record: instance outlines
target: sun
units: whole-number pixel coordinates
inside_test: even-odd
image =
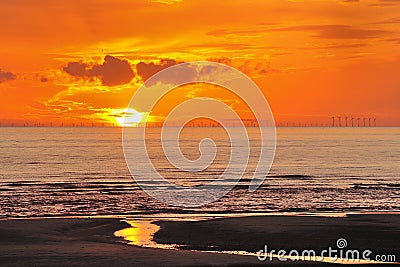
[[[139,112],[134,109],[130,108],[126,108],[128,109],[119,110],[115,110],[113,116],[115,116],[115,119],[118,124],[122,127],[136,127],[143,123],[147,122],[148,113],[143,112]]]

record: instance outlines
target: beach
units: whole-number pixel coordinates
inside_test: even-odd
[[[265,244],[274,249],[317,249],[335,246],[336,239],[341,237],[347,239],[349,247],[360,249],[369,248],[375,253],[399,254],[400,226],[400,215],[350,215],[346,217],[290,216],[273,216],[230,218],[195,221],[160,221],[154,222],[162,227],[154,236],[154,241],[161,244],[176,244],[184,246],[179,250],[147,248],[130,245],[121,238],[114,235],[116,231],[130,227],[127,223],[118,218],[64,218],[18,219],[4,220],[0,221],[0,261],[2,266],[52,266],[56,265],[69,266],[115,266],[119,265],[142,266],[219,266],[288,265],[286,264],[321,266],[329,263],[289,261],[285,262],[276,260],[260,262],[255,256],[193,251],[198,250],[234,250],[259,251]]]
[[[18,220],[6,220],[0,222],[0,262],[2,266],[104,266],[119,266],[123,265],[138,266],[182,266],[219,264],[224,265],[225,263],[246,264],[257,263],[256,259],[249,257],[188,252],[135,247],[130,245],[124,244],[122,238],[117,238],[113,235],[114,231],[130,226],[118,219],[40,219]]]

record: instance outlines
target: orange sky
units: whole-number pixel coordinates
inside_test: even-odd
[[[282,0],[238,1],[193,0],[181,1],[164,0],[150,1],[115,0],[83,1],[17,0],[0,2],[0,59],[0,124],[43,123],[66,124],[77,123],[117,123],[117,118],[122,114],[134,92],[143,81],[155,72],[178,62],[198,60],[211,60],[226,63],[239,69],[248,75],[259,85],[269,102],[277,123],[330,123],[330,116],[378,117],[378,125],[400,125],[400,0],[328,0],[286,1]],[[197,91],[182,94],[181,99],[196,96]]]

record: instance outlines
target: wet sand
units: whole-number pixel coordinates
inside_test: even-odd
[[[117,219],[32,219],[28,220],[6,220],[0,221],[0,266],[127,266],[208,266],[212,265],[219,266],[251,266],[259,264],[258,260],[254,257],[172,250],[167,250],[137,247],[124,243],[123,239],[115,237],[113,233],[117,230],[129,227],[129,225]]]
[[[250,266],[258,265],[279,266],[287,264],[279,261],[269,262],[259,262],[255,256],[229,255],[212,253],[145,248],[128,245],[120,238],[114,237],[114,232],[130,226],[118,219],[81,219],[59,218],[53,219],[0,220],[0,266],[117,266],[121,265],[140,266]],[[258,252],[268,240],[268,245],[278,248],[298,247],[296,248],[325,247],[336,241],[336,237],[347,237],[350,246],[355,245],[365,246],[364,242],[374,241],[367,245],[383,251],[389,250],[399,252],[399,234],[400,216],[378,215],[373,215],[365,217],[333,218],[276,216],[258,217],[232,218],[193,222],[157,222],[161,225],[161,229],[155,236],[155,240],[164,243],[187,244],[192,247],[203,248],[210,246],[217,246],[221,249],[232,249],[237,248],[241,250],[253,248]],[[313,263],[303,262],[304,265],[322,266],[322,263]],[[295,266],[300,263],[294,262]]]
[[[283,249],[287,251],[294,250],[301,251],[307,249],[312,249],[319,252],[330,247],[337,250],[337,239],[342,238],[347,240],[347,245],[344,249],[356,249],[360,251],[369,250],[373,252],[369,258],[373,259],[377,254],[396,255],[396,262],[400,261],[400,214],[358,214],[345,217],[290,216],[271,216],[217,219],[207,221],[187,222],[157,222],[162,227],[154,236],[155,242],[165,244],[179,244],[191,250],[219,250],[256,252],[263,249],[266,244],[269,250],[273,249],[277,251]]]

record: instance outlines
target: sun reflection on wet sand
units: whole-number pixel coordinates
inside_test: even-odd
[[[125,220],[131,227],[116,231],[114,234],[115,236],[124,238],[124,240],[128,241],[128,244],[143,247],[155,248],[168,249],[177,249],[177,245],[157,244],[153,239],[154,234],[161,228],[157,225],[152,223],[154,221],[143,221],[129,220]]]

